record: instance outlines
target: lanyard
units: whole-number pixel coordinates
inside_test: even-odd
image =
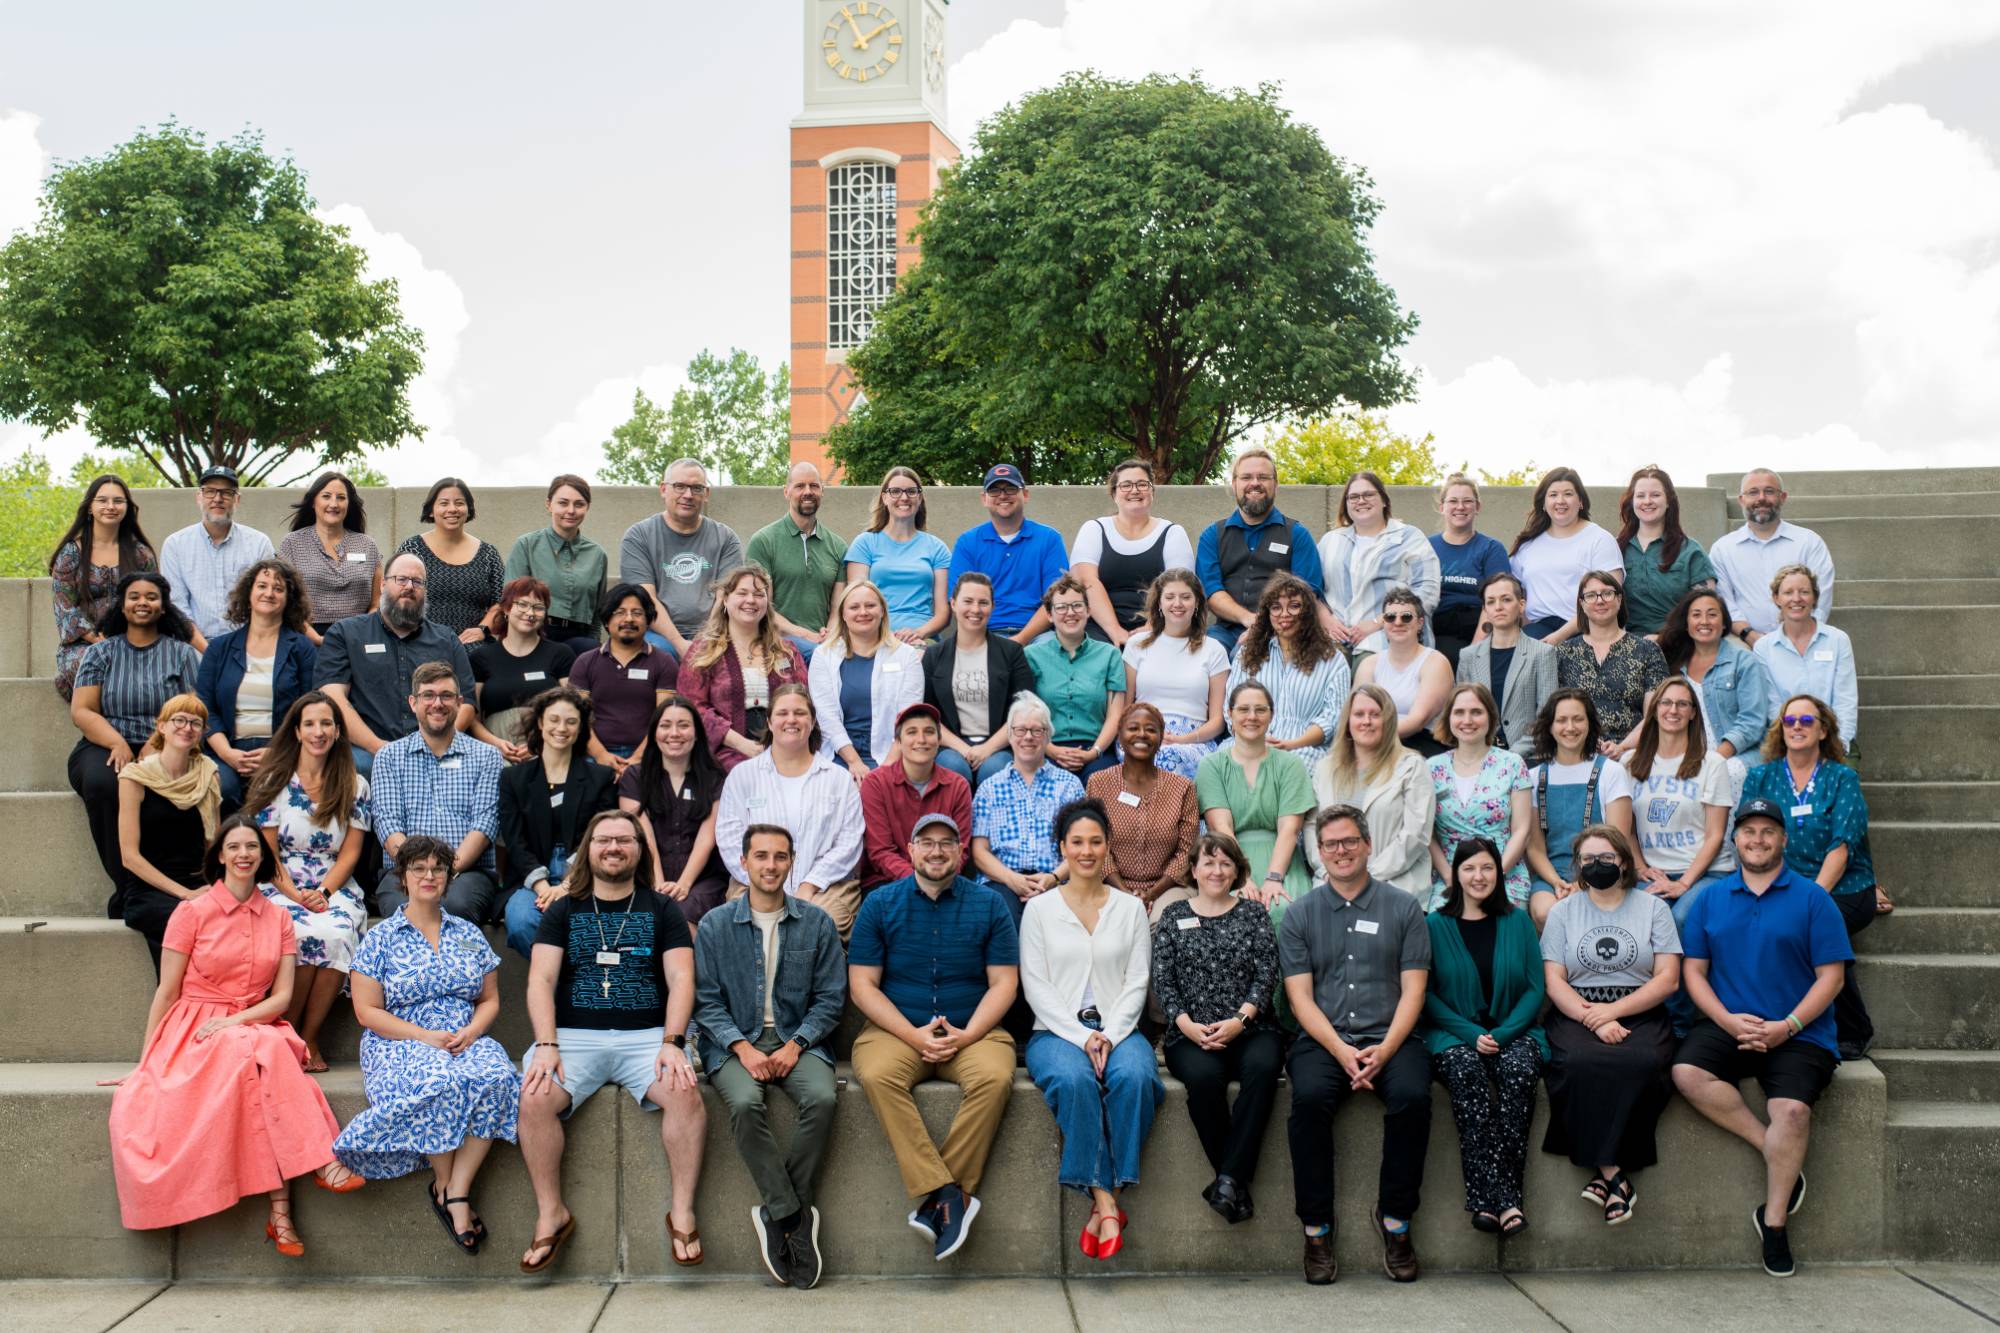
[[[1786,771],[1788,783],[1792,788],[1794,795],[1793,809],[1791,815],[1795,829],[1802,833],[1806,827],[1806,816],[1797,812],[1799,807],[1808,805],[1824,760],[1817,761],[1802,790],[1797,784],[1791,773],[1790,766],[1787,762]]]

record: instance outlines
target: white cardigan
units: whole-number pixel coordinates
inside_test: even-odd
[[[921,651],[893,637],[879,646],[872,658],[870,756],[878,767],[895,743],[895,719],[904,709],[922,699],[924,690]],[[839,763],[838,749],[851,743],[840,705],[840,665],[848,656],[844,642],[833,637],[816,648],[808,668],[808,684],[823,742],[823,752]]]
[[[1393,771],[1356,798],[1356,793],[1333,791],[1331,752],[1312,771],[1314,794],[1320,808],[1342,803],[1359,805],[1366,819],[1370,844],[1370,875],[1428,902],[1432,874],[1429,851],[1434,829],[1436,795],[1424,757],[1407,748]],[[1310,821],[1303,837],[1316,880],[1326,876]]]
[[[794,863],[784,886],[787,893],[795,892],[801,883],[811,883],[821,889],[855,878],[863,844],[863,817],[857,786],[846,767],[816,753],[806,774],[801,808],[795,825],[784,818],[778,778],[770,750],[736,766],[728,775],[717,803],[717,849],[732,881],[748,882],[742,861],[742,837],[751,822],[785,825],[793,838]]]
[[[1102,1032],[1114,1045],[1133,1032],[1145,1005],[1149,985],[1151,940],[1146,908],[1136,896],[1113,888],[1093,932],[1087,932],[1056,889],[1028,900],[1020,928],[1020,977],[1038,1029],[1049,1031],[1081,1047],[1093,1031],[1077,1019],[1088,981],[1103,1022]]]

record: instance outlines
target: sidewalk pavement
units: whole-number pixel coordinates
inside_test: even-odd
[[[1276,1278],[1111,1277],[1087,1280],[829,1280],[813,1292],[794,1292],[756,1281],[644,1281],[621,1283],[289,1283],[0,1282],[0,1327],[10,1332],[117,1330],[121,1333],[206,1329],[421,1330],[655,1333],[660,1327],[694,1330],[800,1326],[877,1333],[908,1329],[1170,1333],[1211,1333],[1218,1327],[1307,1327],[1306,1320],[1335,1321],[1344,1329],[1442,1330],[1594,1330],[1640,1318],[1653,1330],[1777,1329],[1979,1331],[2000,1327],[2000,1266],[1908,1264],[1872,1267],[1810,1266],[1785,1282],[1744,1270],[1522,1275],[1444,1275],[1397,1288],[1376,1272],[1347,1273],[1330,1289]]]

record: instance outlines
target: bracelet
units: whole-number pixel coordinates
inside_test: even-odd
[[[1798,1020],[1795,1013],[1789,1013],[1784,1020],[1791,1028],[1795,1035],[1802,1033],[1804,1025]]]
[[[530,1050],[545,1047],[560,1051],[559,1043],[552,1041],[544,1042],[538,1041],[530,1044]]]

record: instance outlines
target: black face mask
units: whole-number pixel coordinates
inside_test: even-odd
[[[1590,889],[1605,890],[1618,886],[1623,874],[1621,867],[1614,862],[1600,862],[1594,861],[1584,865],[1579,872],[1579,880]]]

